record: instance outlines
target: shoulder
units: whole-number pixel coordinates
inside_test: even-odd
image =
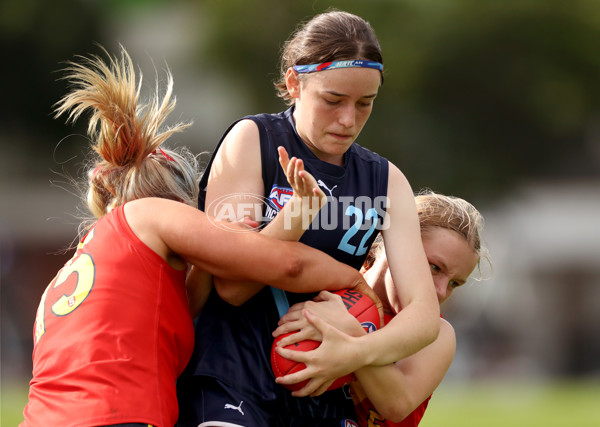
[[[264,113],[253,115],[249,115],[242,118],[232,124],[224,136],[223,141],[226,144],[233,144],[229,141],[251,141],[258,142],[268,139],[268,134],[278,133],[290,131],[289,118],[287,112],[272,114]]]
[[[258,126],[256,122],[252,118],[248,117],[235,122],[227,133],[224,138],[224,142],[234,139],[247,137],[252,136],[258,137]]]
[[[124,204],[122,208],[129,223],[134,222],[154,222],[159,221],[162,217],[171,215],[179,212],[187,206],[183,203],[167,199],[156,197],[148,197],[131,201]]]

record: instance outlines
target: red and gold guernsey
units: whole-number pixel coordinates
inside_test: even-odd
[[[356,404],[355,409],[356,409],[358,424],[362,427],[417,427],[423,417],[431,397],[430,396],[423,402],[410,414],[403,420],[397,423],[389,421],[377,413],[373,405],[360,386],[359,382],[355,382],[352,387],[352,394]],[[392,316],[386,314],[384,317],[384,323],[387,324],[391,320]]]
[[[123,423],[142,423],[157,426],[173,426],[177,419],[176,380],[190,359],[194,343],[194,333],[185,290],[185,271],[177,271],[136,237],[126,221],[122,205],[100,220],[80,243],[73,258],[67,262],[48,286],[39,304],[34,327],[33,377],[30,383],[29,400],[24,410],[24,426],[93,426]]]

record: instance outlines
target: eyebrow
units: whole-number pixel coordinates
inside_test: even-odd
[[[324,91],[324,93],[327,93],[334,96],[343,97],[349,97],[349,95],[335,92],[336,91]],[[376,97],[377,96],[377,92],[373,94],[365,95],[360,97],[361,99],[364,98],[369,98],[371,99]]]

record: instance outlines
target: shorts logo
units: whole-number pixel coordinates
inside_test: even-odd
[[[275,207],[281,210],[287,201],[291,198],[293,194],[293,190],[291,188],[281,187],[275,185],[271,190],[270,195],[269,193],[268,199]]]
[[[347,419],[345,419],[344,421],[343,419],[341,426],[344,427],[358,427],[358,425],[355,421]]]
[[[242,400],[238,406],[235,406],[231,404],[225,404],[224,409],[232,409],[237,411],[241,413],[241,415],[244,415],[244,413],[241,408],[243,402]]]

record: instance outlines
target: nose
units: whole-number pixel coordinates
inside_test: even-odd
[[[342,125],[347,128],[353,128],[356,122],[356,109],[354,105],[348,104],[340,108],[338,116],[338,122]]]
[[[434,278],[434,284],[436,289],[436,293],[438,298],[439,304],[441,304],[449,297],[452,292],[449,285],[449,282],[446,277],[442,276],[437,276],[439,277]]]

